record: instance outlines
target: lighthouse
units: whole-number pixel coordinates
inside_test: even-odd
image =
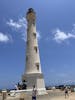
[[[22,74],[22,81],[26,81],[27,83],[27,89],[28,91],[32,90],[32,89],[35,84],[36,89],[37,87],[38,94],[46,94],[46,92],[44,80],[43,74],[41,70],[40,55],[39,54],[38,41],[37,37],[36,24],[36,14],[33,8],[29,8],[26,14],[27,26],[27,35],[26,50],[26,60],[25,58],[26,62],[25,69],[23,76]]]

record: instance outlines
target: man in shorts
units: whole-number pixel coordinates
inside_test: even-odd
[[[36,100],[37,91],[35,87],[35,85],[33,86],[32,95],[32,100]]]

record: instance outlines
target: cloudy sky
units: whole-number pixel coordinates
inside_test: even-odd
[[[36,23],[37,29],[37,33],[38,41],[40,52],[40,57],[41,61],[42,71],[44,75],[46,85],[53,84],[59,84],[71,82],[75,82],[75,0],[31,0],[0,0],[0,88],[3,88],[14,87],[14,84],[21,80],[21,77],[24,72],[25,67],[25,63],[26,41],[26,27],[27,29],[26,14],[27,10],[32,7],[35,10],[37,18]]]

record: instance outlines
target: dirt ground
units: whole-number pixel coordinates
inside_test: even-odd
[[[69,92],[69,97],[66,97],[65,99],[64,91],[54,90],[52,91],[48,91],[47,90],[48,94],[39,96],[37,96],[37,100],[75,100],[75,93],[73,92],[74,93]],[[7,97],[7,99],[5,100],[20,100],[20,98],[11,97]],[[32,100],[31,96],[26,96],[25,95],[24,100]],[[2,100],[2,97],[0,95],[0,100]]]

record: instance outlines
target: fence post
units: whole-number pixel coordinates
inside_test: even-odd
[[[7,90],[2,90],[2,100],[5,100],[7,96]]]

